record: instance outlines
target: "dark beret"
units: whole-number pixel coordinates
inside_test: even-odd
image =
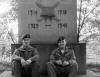
[[[30,34],[25,34],[22,38],[23,41],[25,38],[30,38]]]
[[[63,36],[60,36],[57,41],[58,44],[60,41],[67,39]]]

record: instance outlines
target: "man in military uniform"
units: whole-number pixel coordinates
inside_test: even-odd
[[[39,54],[37,50],[31,46],[30,45],[30,34],[27,34],[23,36],[22,41],[22,46],[15,50],[15,52],[13,54],[12,59],[12,63],[14,67],[13,70],[14,68],[14,73],[15,77],[38,77],[39,73],[38,75],[39,69],[39,63],[38,65],[39,58]]]
[[[66,76],[67,77],[75,77],[76,74],[78,69],[78,65],[77,64],[75,55],[73,49],[72,49],[67,46],[66,47],[67,42],[65,38],[66,37],[60,37],[58,40],[58,48],[57,48],[54,50],[53,51],[50,57],[50,62],[47,63],[47,68],[49,76],[50,77],[62,77],[62,75]]]

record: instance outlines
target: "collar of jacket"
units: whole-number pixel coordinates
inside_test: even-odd
[[[20,48],[20,50],[25,51],[26,49],[31,50],[33,48],[29,45],[30,46],[24,46],[23,44]]]

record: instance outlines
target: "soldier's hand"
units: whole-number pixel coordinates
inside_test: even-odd
[[[23,66],[27,65],[26,61],[22,58],[21,61],[22,66]]]
[[[63,64],[63,66],[69,65],[69,62],[68,61],[64,61]]]
[[[57,60],[56,63],[61,65],[62,63],[62,61],[61,60]]]
[[[29,64],[33,61],[30,60],[26,60],[26,63]]]
[[[69,63],[72,64],[77,62],[74,60],[70,60]]]

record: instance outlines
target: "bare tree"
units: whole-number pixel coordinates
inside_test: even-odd
[[[81,30],[87,25],[84,25],[88,22],[86,21],[89,21],[89,17],[92,13],[93,15],[94,10],[98,7],[99,7],[100,3],[99,0],[97,0],[96,4],[94,4],[94,7],[90,10],[86,8],[88,7],[87,5],[84,9],[83,7],[83,3],[86,1],[89,3],[91,0],[80,0],[80,4],[78,10],[79,14],[78,15],[78,22],[77,35],[78,33],[77,38],[77,42],[79,42],[80,34]]]

